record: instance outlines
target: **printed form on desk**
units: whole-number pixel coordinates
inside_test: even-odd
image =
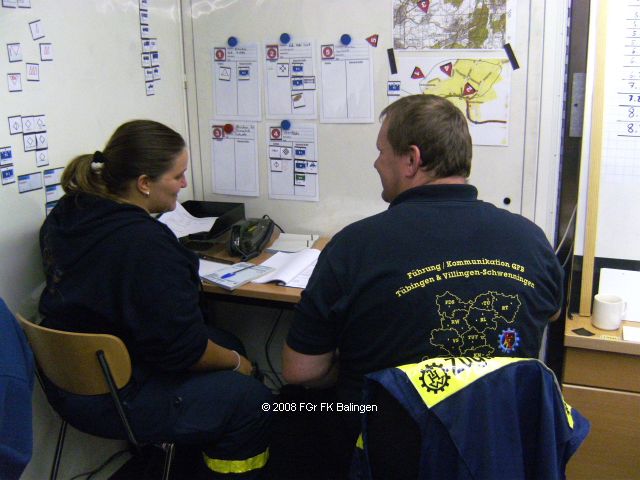
[[[284,286],[305,289],[316,263],[321,250],[311,248],[307,248],[298,252],[290,253],[278,252],[261,264],[261,265],[275,268],[276,270],[253,281],[253,283],[268,283],[272,282]]]

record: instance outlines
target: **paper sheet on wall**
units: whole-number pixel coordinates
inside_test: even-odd
[[[221,121],[211,121],[210,132],[211,132],[212,184],[213,192],[223,194],[249,196],[259,196],[257,139],[256,123],[242,122],[233,123]]]
[[[242,120],[257,121],[261,120],[261,103],[259,59],[258,55],[259,49],[257,43],[235,47],[214,47],[212,51],[214,115],[215,118],[225,118],[231,120]]]
[[[315,124],[294,123],[288,131],[278,126],[268,126],[267,136],[268,140],[267,148],[269,167],[269,197],[273,199],[299,200],[306,201],[319,201],[319,194],[317,140],[317,129]]]
[[[320,46],[321,66],[322,104],[321,123],[370,123],[374,122],[373,79],[373,65],[370,45],[364,40],[353,40],[349,45],[335,44],[324,44]]]
[[[266,117],[270,119],[317,119],[316,96],[316,77],[314,71],[314,43],[310,41],[296,41],[285,45],[273,43],[265,46],[265,89],[267,110]]]
[[[507,146],[508,142],[509,99],[510,95],[511,66],[506,58],[455,58],[440,55],[436,56],[396,56],[398,73],[389,77],[387,92],[390,104],[401,96],[420,93],[437,95],[445,97],[454,103],[466,116],[474,145],[486,145]]]

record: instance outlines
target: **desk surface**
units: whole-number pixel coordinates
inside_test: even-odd
[[[580,316],[576,314],[572,314],[565,322],[564,343],[565,347],[573,347],[612,352],[635,355],[640,355],[640,343],[625,341],[622,340],[622,326],[617,330],[610,331],[598,329],[591,324],[591,317]],[[583,328],[595,334],[592,336],[585,336],[575,333],[574,330]],[[640,326],[638,322],[623,321],[622,325]]]
[[[271,284],[259,284],[250,282],[232,291],[227,290],[211,284],[203,282],[203,292],[211,293],[235,297],[240,297],[281,302],[296,304],[300,299],[302,289],[287,287]],[[217,259],[235,262],[240,260],[236,257],[232,257],[227,253],[224,244],[202,253]],[[250,261],[259,265],[273,254],[264,252]],[[329,240],[327,237],[322,237],[315,242],[313,247],[322,250]],[[279,232],[275,232],[270,242],[267,246],[271,245],[279,235]]]

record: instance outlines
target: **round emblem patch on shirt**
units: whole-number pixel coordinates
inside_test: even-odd
[[[513,353],[518,346],[520,342],[520,338],[515,329],[505,329],[499,336],[499,340],[498,345],[501,350],[505,353]]]

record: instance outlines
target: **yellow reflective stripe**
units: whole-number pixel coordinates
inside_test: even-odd
[[[215,472],[224,474],[231,473],[245,473],[265,466],[269,458],[269,451],[268,447],[265,451],[253,457],[243,460],[231,460],[215,459],[208,457],[204,452],[203,454],[204,460],[209,469]]]
[[[397,368],[406,374],[426,405],[431,408],[447,398],[480,378],[509,364],[524,361],[537,361],[532,359],[501,357],[486,358],[460,357],[437,357],[415,364],[404,365]]]
[[[362,433],[360,433],[357,439],[356,444],[356,448],[358,448],[362,450],[364,449],[364,445]]]

